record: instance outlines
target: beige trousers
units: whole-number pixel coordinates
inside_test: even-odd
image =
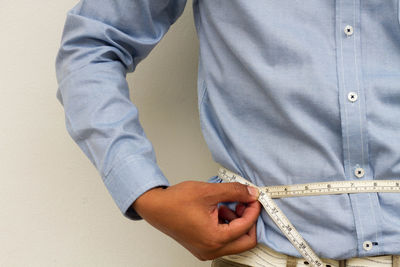
[[[259,244],[252,249],[239,254],[225,256],[217,259],[212,262],[211,267],[266,267],[270,266],[279,267],[308,267],[311,265],[303,258],[298,258],[280,253],[263,244]],[[358,258],[354,258],[343,260],[337,260],[322,258],[323,266],[320,267],[400,267],[400,255],[384,255],[382,256],[378,256]]]
[[[338,267],[382,267],[400,267],[400,256],[380,256],[376,257],[356,258],[340,261]],[[227,259],[219,258],[212,261],[211,267],[250,267],[250,266],[234,262]],[[298,261],[287,261],[287,264],[277,265],[275,264],[265,265],[266,267],[270,266],[283,267],[301,267],[299,266],[310,267],[306,262],[297,260]],[[327,267],[334,267],[336,264],[330,265],[328,263]]]

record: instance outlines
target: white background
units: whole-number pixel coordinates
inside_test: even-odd
[[[38,1],[15,0],[0,2],[0,170],[0,266],[196,266],[210,266],[210,262],[200,262],[176,242],[144,222],[130,221],[122,215],[106,189],[98,172],[66,132],[63,107],[56,98],[57,85],[54,64],[61,37],[67,11],[76,4],[77,0],[44,0]],[[135,73],[128,75],[132,100],[139,108],[140,120],[148,137],[155,147],[158,163],[172,185],[185,180],[204,180],[216,174],[218,166],[214,163],[202,137],[198,118],[196,81],[198,44],[193,22],[191,1],[188,1],[185,12],[155,49],[138,67]]]

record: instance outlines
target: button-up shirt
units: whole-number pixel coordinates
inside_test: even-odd
[[[198,77],[198,105],[202,132],[215,161],[259,186],[335,181],[400,179],[400,0],[193,0],[194,19],[200,46]],[[139,218],[130,207],[134,200],[144,192],[156,186],[169,186],[168,182],[156,162],[154,151],[140,124],[136,107],[130,100],[126,74],[133,71],[139,62],[146,57],[181,14],[186,4],[186,0],[82,0],[68,12],[56,63],[58,83],[57,98],[65,108],[66,129],[98,170],[108,190],[123,214],[132,219]],[[395,193],[357,193],[286,198],[275,200],[303,237],[321,257],[339,259],[387,254],[400,254],[400,195]],[[257,222],[257,240],[277,251],[294,256],[301,256],[263,210]]]

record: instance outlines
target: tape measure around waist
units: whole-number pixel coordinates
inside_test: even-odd
[[[274,186],[258,187],[239,175],[221,166],[218,172],[219,178],[226,182],[237,182],[258,188],[260,193],[258,200],[271,218],[287,238],[299,252],[309,263],[313,267],[323,267],[323,262],[302,237],[281,210],[271,198],[293,197],[300,196],[323,195],[333,194],[354,193],[383,192],[400,193],[400,180],[372,180],[350,181],[335,181],[279,186]]]

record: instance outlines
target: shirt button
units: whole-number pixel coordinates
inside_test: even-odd
[[[353,33],[353,27],[349,25],[347,25],[344,29],[344,31],[347,36],[351,36]]]
[[[362,178],[364,176],[365,172],[363,168],[356,168],[354,172],[355,176],[358,178]]]
[[[357,101],[358,95],[354,92],[349,92],[348,95],[348,99],[350,102],[354,102]]]
[[[367,251],[371,250],[372,248],[372,242],[370,241],[365,241],[363,244],[363,249]]]

